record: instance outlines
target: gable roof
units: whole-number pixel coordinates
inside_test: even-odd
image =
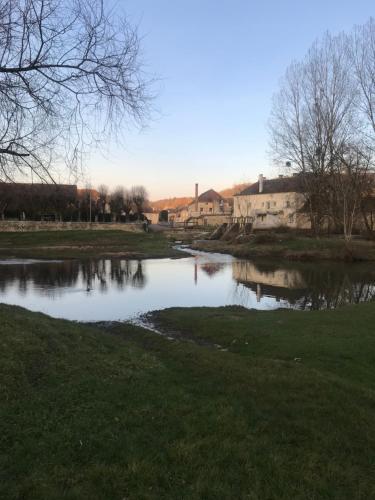
[[[223,197],[218,193],[212,189],[209,190],[203,193],[198,197],[198,201],[201,202],[208,202],[219,201],[223,200]]]
[[[235,196],[242,196],[260,194],[286,193],[289,192],[304,192],[302,179],[300,175],[296,175],[292,177],[280,177],[272,179],[263,179],[263,189],[262,193],[259,193],[259,181],[253,184]]]

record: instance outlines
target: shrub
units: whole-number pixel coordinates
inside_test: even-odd
[[[271,232],[263,232],[255,235],[253,240],[255,244],[266,244],[277,243],[278,239],[275,233]]]
[[[275,233],[280,234],[286,233],[290,233],[291,232],[291,228],[288,228],[290,227],[283,225],[281,225],[275,228]]]

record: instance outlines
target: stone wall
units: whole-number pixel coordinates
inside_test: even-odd
[[[192,225],[196,224],[200,226],[219,226],[225,223],[229,223],[231,221],[231,217],[230,215],[212,214],[203,214],[205,215],[201,215],[192,221]]]
[[[38,221],[0,221],[0,232],[21,232],[44,231],[75,230],[118,230],[130,232],[143,232],[143,227],[141,223],[91,223],[85,222],[60,222]]]

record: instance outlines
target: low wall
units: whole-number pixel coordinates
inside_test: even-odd
[[[141,223],[100,223],[92,222],[94,223],[82,222],[60,222],[38,221],[0,221],[0,232],[21,232],[44,231],[75,230],[119,230],[129,232],[139,232],[143,231],[143,227]]]
[[[225,223],[230,223],[231,219],[231,215],[212,214],[214,215],[207,214],[203,214],[205,215],[201,215],[198,219],[198,225],[220,226],[221,225]]]

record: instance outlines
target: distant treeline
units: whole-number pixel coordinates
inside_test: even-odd
[[[78,189],[76,185],[48,184],[4,183],[0,183],[0,218],[5,219],[34,220],[90,221],[108,222],[112,221],[125,222],[144,219],[143,213],[148,209],[147,190],[142,186],[135,186],[130,189],[119,186],[111,192],[105,184],[100,186],[96,189]]]

